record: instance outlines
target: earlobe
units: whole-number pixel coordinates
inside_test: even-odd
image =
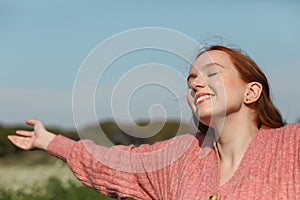
[[[250,104],[256,102],[259,98],[262,92],[263,88],[261,83],[257,82],[251,82],[247,84],[247,89],[245,94],[244,103],[246,104]]]

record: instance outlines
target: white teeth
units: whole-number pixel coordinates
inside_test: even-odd
[[[204,99],[208,99],[212,96],[210,95],[202,95],[204,96],[200,96],[199,99],[198,97],[196,101],[197,103],[203,100]]]

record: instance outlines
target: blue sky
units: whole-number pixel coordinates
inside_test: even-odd
[[[88,1],[28,0],[29,1],[0,0],[0,65],[1,69],[0,78],[1,104],[0,123],[8,124],[23,123],[26,118],[37,118],[42,120],[48,125],[53,125],[65,128],[75,128],[72,110],[72,92],[77,73],[84,60],[97,45],[113,35],[132,29],[146,27],[160,27],[175,30],[187,35],[200,43],[216,40],[214,36],[221,36],[225,44],[239,46],[251,56],[266,74],[269,79],[274,101],[286,120],[291,123],[300,118],[299,89],[300,59],[299,55],[300,49],[300,1],[249,1],[245,3],[238,1],[224,1],[216,4],[209,1],[149,1],[134,0],[122,1]],[[181,109],[188,109],[185,104],[183,108],[178,108],[172,94],[167,92],[160,87],[150,87],[136,91],[130,101],[130,111],[133,119],[144,119],[149,117],[149,108],[154,104],[160,104],[165,106],[165,112],[155,105],[151,113],[156,117],[167,112],[171,118],[176,118]],[[99,85],[106,85],[105,90],[112,90],[122,75],[131,69],[129,65],[125,67],[120,67],[133,60],[138,61],[131,64],[141,64],[155,61],[167,64],[186,76],[188,72],[188,66],[173,56],[156,51],[148,50],[126,57],[115,63]],[[96,95],[95,108],[98,120],[104,120],[112,117],[109,99],[103,100],[107,95],[104,91],[99,90]],[[126,116],[121,113],[117,116],[126,122]],[[82,127],[91,122],[84,121],[78,125]],[[180,101],[185,101],[184,94],[180,94]],[[84,116],[84,106],[81,114]],[[185,116],[186,120],[192,116]]]

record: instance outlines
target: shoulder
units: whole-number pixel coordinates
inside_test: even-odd
[[[295,123],[297,124],[288,124],[281,128],[278,128],[283,130],[281,131],[290,132],[298,132],[299,134],[300,130],[300,123]]]
[[[297,124],[288,124],[283,127],[271,129],[266,129],[265,131],[271,132],[279,134],[300,134],[300,123],[295,123]]]
[[[129,148],[131,152],[139,153],[143,153],[147,152],[156,151],[162,149],[168,148],[175,149],[188,149],[192,146],[199,144],[199,138],[193,134],[182,134],[184,135],[179,135],[167,140],[157,142],[153,144],[143,144],[139,146],[132,146],[134,145],[128,146],[123,146],[120,148]]]
[[[300,123],[296,123],[298,124],[288,124],[283,127],[270,129],[266,128],[264,131],[271,134],[271,136],[280,140],[286,140],[290,143],[295,142],[293,143],[300,142]]]

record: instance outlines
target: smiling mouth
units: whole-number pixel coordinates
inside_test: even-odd
[[[198,97],[197,96],[196,103],[198,105],[212,98],[213,95],[209,94],[204,94],[206,95],[202,95]]]

